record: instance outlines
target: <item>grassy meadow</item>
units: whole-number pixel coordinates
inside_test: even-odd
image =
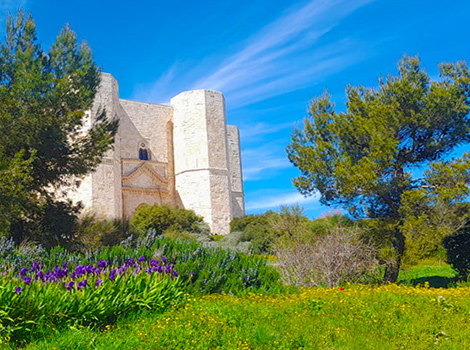
[[[147,313],[140,316],[123,319],[116,325],[105,327],[103,331],[80,328],[57,334],[29,345],[26,349],[326,349],[462,349],[470,347],[470,287],[442,289],[391,284],[383,286],[351,285],[335,288],[306,288],[297,293],[231,295],[223,293],[197,297],[186,295],[184,305],[161,314]]]
[[[26,254],[17,249],[4,249],[0,272],[0,349],[283,349],[462,349],[470,347],[470,286],[456,280],[456,272],[448,265],[435,260],[423,261],[416,265],[403,267],[397,284],[382,285],[345,283],[333,288],[321,287],[296,288],[282,285],[269,257],[233,252],[219,248],[205,247],[195,243],[173,241],[165,239],[152,239],[152,244],[146,239],[82,254],[59,249]]]

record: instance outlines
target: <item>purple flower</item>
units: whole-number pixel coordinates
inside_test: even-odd
[[[104,260],[100,260],[98,263],[98,267],[101,268],[106,268],[107,264],[108,263]]]
[[[68,267],[68,263],[66,262],[65,261],[62,265],[62,268],[65,269]]]
[[[145,261],[145,257],[144,256],[140,256],[139,259],[140,263],[141,262]]]
[[[24,279],[24,283],[27,285],[31,285],[30,284],[32,280],[32,277],[28,277]]]
[[[21,276],[25,276],[28,270],[28,269],[24,267],[20,269],[20,274]]]
[[[167,258],[163,256],[161,260],[164,265],[167,261]]]
[[[178,273],[177,270],[174,270],[172,275],[174,276],[172,277],[178,277]]]
[[[104,281],[100,279],[97,279],[95,285],[97,287]]]
[[[87,286],[87,281],[86,279],[78,283],[77,288],[78,290],[82,290],[80,289],[83,288]]]
[[[109,279],[112,281],[114,281],[116,277],[116,269],[113,269],[109,274]]]
[[[18,287],[20,286],[16,287],[14,292],[17,294],[21,294],[22,290],[22,287]]]
[[[150,260],[150,265],[155,266],[159,265],[159,262],[155,260]]]
[[[76,282],[72,281],[68,283],[67,290],[70,291],[72,290],[75,284],[75,283]]]
[[[164,266],[161,265],[157,266],[157,271],[158,273],[162,273],[163,271],[163,267]]]
[[[40,267],[38,263],[36,262],[34,262],[30,270],[32,272],[39,270]]]
[[[165,269],[165,273],[167,274],[170,273],[171,269],[170,265],[169,267],[168,265]]]

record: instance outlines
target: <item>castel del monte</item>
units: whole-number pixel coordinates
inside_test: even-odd
[[[92,213],[98,217],[107,219],[120,218],[130,218],[135,210],[142,205],[166,204],[175,207],[193,210],[204,218],[213,233],[224,235],[230,233],[230,222],[232,218],[243,216],[245,212],[241,162],[239,129],[235,126],[227,125],[224,96],[220,92],[209,90],[197,90],[183,92],[172,98],[170,104],[152,104],[120,99],[118,81],[110,74],[103,73],[100,88],[96,95],[93,110],[86,114],[90,124],[99,109],[104,108],[108,117],[119,119],[119,127],[113,148],[105,154],[101,163],[94,172],[85,177],[77,190],[69,193],[69,197],[75,202],[82,202],[85,213]]]

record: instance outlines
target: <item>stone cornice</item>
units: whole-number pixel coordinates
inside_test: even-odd
[[[138,174],[143,173],[149,174],[151,178],[156,181],[162,183],[166,185],[168,184],[168,180],[156,172],[145,162],[143,162],[143,163],[133,170],[128,174],[124,176],[122,176],[122,180],[124,181],[129,180],[136,177]]]

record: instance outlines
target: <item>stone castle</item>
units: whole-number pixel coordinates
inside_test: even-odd
[[[244,196],[241,164],[239,131],[237,127],[226,124],[225,102],[222,93],[209,90],[198,90],[184,92],[171,99],[170,105],[145,103],[119,99],[118,83],[111,74],[102,74],[102,82],[95,99],[95,107],[87,115],[89,124],[99,107],[105,109],[108,117],[119,119],[119,127],[113,149],[107,152],[98,168],[82,181],[77,191],[68,194],[74,202],[82,201],[86,212],[92,212],[100,218],[130,218],[135,210],[142,205],[167,204],[175,207],[191,209],[203,217],[214,234],[228,234],[230,230],[230,222],[232,218],[244,215]]]

